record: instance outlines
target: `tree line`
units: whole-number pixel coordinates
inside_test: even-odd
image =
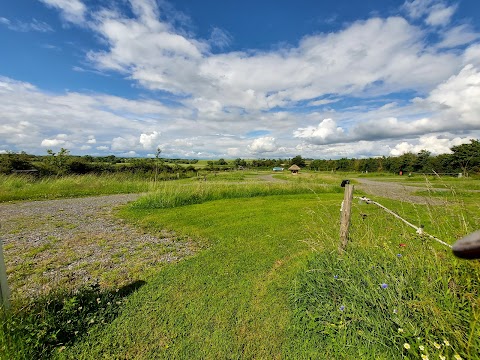
[[[230,161],[223,159],[208,161],[205,170],[212,171],[247,169],[270,169],[274,167],[286,167],[295,164],[301,167],[317,171],[344,171],[357,172],[424,173],[453,174],[461,173],[465,176],[472,173],[480,173],[480,140],[471,139],[470,143],[454,146],[450,149],[452,153],[433,156],[428,150],[422,150],[418,153],[408,153],[398,156],[384,156],[359,159],[353,158],[329,159],[308,159],[298,155],[293,158],[275,159],[256,159],[250,160],[238,158]],[[102,157],[84,156],[73,156],[65,148],[56,153],[49,149],[46,156],[30,155],[24,152],[0,154],[0,173],[9,174],[16,170],[25,170],[36,169],[40,175],[53,175],[124,172],[147,175],[158,174],[178,174],[183,177],[194,175],[198,170],[194,165],[198,163],[198,159],[168,159],[157,156],[153,158],[124,158],[111,155]]]

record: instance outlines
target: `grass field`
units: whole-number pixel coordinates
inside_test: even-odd
[[[480,266],[478,262],[456,259],[447,248],[422,236],[373,205],[354,203],[350,240],[346,253],[342,257],[337,253],[340,206],[343,196],[337,185],[345,174],[306,174],[297,178],[275,175],[289,183],[263,184],[253,181],[244,184],[226,175],[201,184],[193,180],[164,185],[155,192],[122,210],[119,216],[147,231],[167,229],[194,239],[202,250],[178,263],[166,266],[144,280],[145,284],[122,298],[119,306],[109,313],[105,304],[110,293],[102,292],[97,308],[88,313],[68,312],[68,296],[56,311],[71,314],[73,322],[81,328],[77,337],[55,346],[34,348],[57,358],[84,359],[100,358],[233,359],[324,359],[418,359],[422,354],[432,359],[460,357],[466,359],[480,359]],[[460,192],[454,196],[443,194],[446,206],[423,206],[385,199],[375,199],[415,224],[424,225],[426,231],[450,243],[480,226],[478,192],[464,197]],[[34,346],[18,346],[18,358],[24,358]],[[13,345],[32,337],[17,335]],[[471,187],[461,182],[452,185],[465,190]],[[6,349],[5,333],[1,333],[0,344]],[[89,323],[95,317],[103,320]]]

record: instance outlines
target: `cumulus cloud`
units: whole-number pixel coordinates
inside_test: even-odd
[[[248,147],[248,148],[252,153],[256,154],[260,154],[273,152],[277,150],[278,148],[275,138],[271,137],[262,137],[254,140]]]
[[[344,131],[341,127],[337,127],[336,122],[332,119],[324,119],[316,126],[311,126],[304,128],[300,128],[293,133],[295,138],[301,138],[306,139],[310,142],[314,144],[322,144],[336,142],[343,142]]]
[[[145,134],[141,133],[139,141],[143,148],[143,149],[147,150],[151,150],[157,147],[158,147],[158,142],[160,138],[160,133],[156,131],[151,132],[153,133]]]
[[[61,139],[45,139],[41,141],[41,146],[46,147],[51,147],[64,146],[66,143],[66,141]]]
[[[458,137],[451,139],[446,138],[442,138],[438,136],[422,136],[414,143],[407,142],[405,141],[398,144],[390,151],[390,155],[394,156],[398,156],[409,152],[414,153],[418,153],[423,150],[429,151],[434,155],[445,153],[451,153],[450,148],[458,145],[465,144],[470,142],[470,137],[462,138]]]

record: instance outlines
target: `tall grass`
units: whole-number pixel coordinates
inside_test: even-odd
[[[40,200],[67,197],[77,197],[95,195],[101,195],[127,193],[137,193],[152,190],[155,186],[154,182],[149,179],[144,179],[138,176],[119,174],[92,175],[74,175],[62,177],[52,177],[36,178],[31,176],[13,175],[0,175],[0,202],[22,200]]]
[[[312,228],[309,244],[316,250],[303,271],[299,273],[291,299],[295,314],[292,330],[301,339],[292,346],[303,358],[368,359],[416,359],[426,355],[431,359],[452,359],[456,355],[464,359],[480,359],[480,263],[455,258],[449,249],[428,238],[416,234],[414,230],[376,206],[355,204],[353,208],[350,238],[346,253],[342,256],[337,253],[338,228],[332,229],[328,224],[338,221],[320,205],[310,216],[324,226]],[[450,243],[480,226],[478,219],[469,217],[472,204],[467,204],[465,209],[454,203],[447,203],[443,206],[422,206],[383,199],[378,201],[417,225],[424,224],[426,231]]]
[[[330,193],[334,192],[339,193],[341,190],[337,187],[320,184],[271,183],[267,182],[236,183],[220,182],[197,182],[179,186],[176,184],[168,183],[162,184],[156,192],[148,194],[132,204],[131,207],[135,209],[163,209],[202,203],[209,201],[224,199],[245,198],[274,195],[286,195],[310,193]]]

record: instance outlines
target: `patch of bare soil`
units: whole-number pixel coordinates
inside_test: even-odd
[[[118,195],[7,204],[0,204],[0,236],[3,242],[9,285],[14,299],[37,296],[58,288],[77,288],[84,285],[96,283],[105,288],[122,286],[145,277],[149,273],[169,262],[175,262],[194,252],[194,244],[188,239],[178,237],[174,232],[162,231],[152,235],[126,224],[113,216],[114,209],[138,198],[139,194],[124,194]]]

